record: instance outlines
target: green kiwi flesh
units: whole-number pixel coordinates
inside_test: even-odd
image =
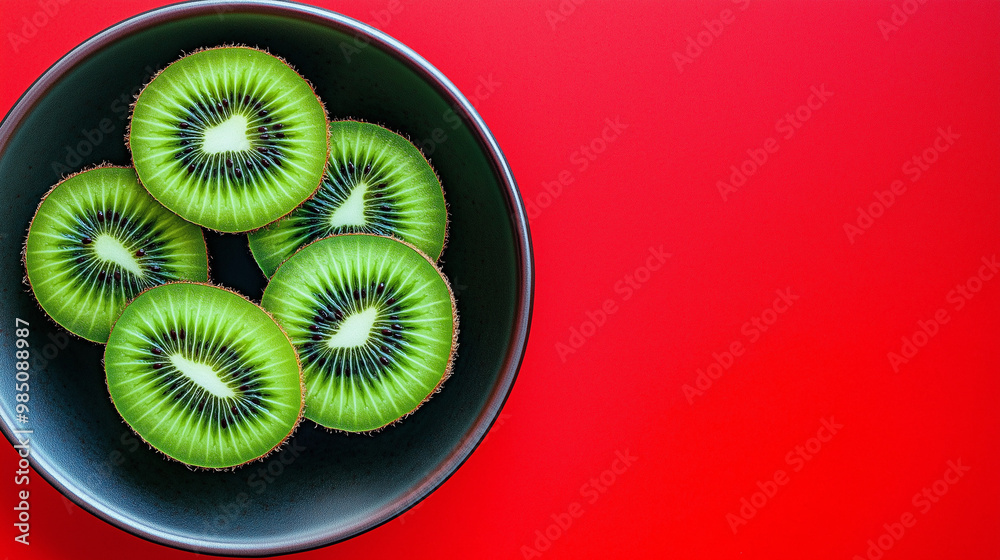
[[[287,217],[249,235],[251,251],[266,276],[271,276],[279,264],[304,245],[330,235],[346,233],[370,233],[398,238],[413,245],[436,261],[443,250],[447,229],[447,212],[442,187],[435,172],[419,150],[403,137],[375,124],[347,120],[331,122],[330,127],[330,154],[322,184],[315,194]]]
[[[281,59],[249,47],[218,47],[189,54],[164,69],[141,91],[134,105],[128,138],[134,164],[142,183],[158,201],[188,221],[222,232],[241,232],[259,228],[290,212],[316,191],[322,178],[328,151],[327,113],[308,82]]]
[[[299,361],[288,337],[266,312],[240,295],[215,286],[184,282],[161,285],[142,293],[127,306],[111,332],[105,354],[107,384],[114,405],[128,425],[149,444],[167,456],[191,466],[219,469],[237,466],[269,454],[291,435],[301,418],[303,399]]]
[[[208,281],[208,257],[202,229],[181,219],[162,206],[141,187],[132,168],[105,166],[84,171],[63,180],[45,195],[30,225],[25,246],[24,259],[28,279],[38,303],[50,317],[69,331],[94,342],[106,342],[113,323],[127,303],[140,292],[153,286],[176,280]]]
[[[344,234],[319,240],[301,249],[278,268],[264,292],[261,305],[273,314],[289,335],[301,358],[306,389],[306,417],[325,427],[350,432],[367,432],[386,426],[411,413],[427,400],[450,374],[457,341],[457,322],[454,299],[447,279],[427,256],[409,245],[387,237],[364,234]]]

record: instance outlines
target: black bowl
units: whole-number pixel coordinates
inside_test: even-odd
[[[30,397],[27,423],[17,421],[15,383],[0,383],[0,415],[4,434],[12,443],[27,438],[33,468],[69,498],[99,517],[131,533],[159,543],[202,553],[255,556],[289,553],[326,545],[361,533],[397,516],[433,491],[463,463],[485,435],[511,389],[527,342],[533,286],[533,270],[527,219],[512,174],[496,142],[471,105],[446,78],[408,48],[379,31],[338,14],[298,4],[266,1],[184,3],[145,13],[97,34],[57,62],[24,94],[0,126],[0,205],[7,210],[0,231],[6,249],[0,263],[4,371],[16,372],[17,319],[28,322]],[[231,472],[192,471],[143,445],[116,413],[108,397],[101,360],[103,347],[70,336],[42,313],[22,279],[25,274],[18,254],[30,219],[43,193],[64,174],[104,161],[120,164],[131,162],[123,141],[130,100],[151,75],[189,50],[223,44],[256,45],[286,59],[314,84],[333,118],[351,117],[380,123],[412,138],[425,152],[442,178],[450,208],[450,238],[442,266],[456,288],[461,330],[456,371],[440,393],[405,421],[373,436],[334,434],[305,422],[284,451]],[[207,236],[213,259],[213,280],[259,300],[265,280],[250,257],[245,235],[211,235]]]

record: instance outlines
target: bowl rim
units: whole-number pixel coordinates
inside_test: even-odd
[[[62,494],[93,515],[118,528],[154,543],[198,553],[228,556],[259,557],[304,552],[346,540],[385,524],[411,508],[441,486],[471,455],[485,437],[510,394],[527,347],[534,292],[533,254],[527,214],[510,167],[494,137],[471,103],[442,73],[406,45],[370,25],[330,10],[286,0],[193,0],[164,6],[140,13],[106,28],[79,44],[44,71],[18,99],[0,123],[0,159],[6,152],[12,137],[41,100],[65,75],[101,49],[123,38],[165,23],[219,12],[218,7],[224,6],[223,14],[245,13],[288,17],[332,28],[361,39],[407,66],[440,94],[464,119],[490,163],[501,185],[513,231],[518,272],[515,313],[510,344],[505,355],[498,380],[473,425],[464,438],[436,468],[408,491],[366,518],[343,529],[313,533],[292,539],[277,540],[255,547],[177,535],[134,519],[128,519],[101,503],[90,503],[94,498],[66,476],[43,454],[32,453],[32,469]],[[15,424],[0,407],[0,429],[12,444],[16,444]]]

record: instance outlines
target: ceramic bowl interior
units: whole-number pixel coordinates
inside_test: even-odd
[[[1,361],[6,371],[14,371],[15,319],[30,323],[30,414],[27,426],[15,422],[15,384],[0,384],[0,409],[5,435],[14,442],[14,429],[30,428],[33,468],[78,504],[122,529],[162,544],[204,553],[260,556],[305,550],[343,540],[391,519],[430,493],[461,465],[485,434],[510,390],[526,344],[531,302],[532,266],[527,221],[510,170],[488,130],[470,105],[442,75],[398,41],[348,18],[302,5],[271,2],[185,3],[140,15],[93,37],[51,67],[21,99],[0,127],[0,205],[6,210],[0,231],[6,250],[0,261],[0,298],[4,323]],[[232,472],[196,472],[160,456],[137,439],[119,417],[109,400],[101,362],[103,347],[69,336],[41,312],[25,284],[19,250],[40,197],[63,175],[100,162],[130,163],[124,140],[130,101],[152,74],[190,50],[224,44],[260,46],[286,59],[312,82],[333,118],[356,118],[380,123],[413,139],[426,153],[443,181],[450,210],[450,235],[442,266],[456,290],[460,320],[460,346],[454,374],[438,395],[407,420],[372,437],[329,433],[306,421],[283,452]],[[250,257],[245,235],[209,235],[213,280],[259,301],[266,280]]]

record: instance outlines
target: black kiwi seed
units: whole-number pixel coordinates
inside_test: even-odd
[[[278,132],[275,134],[276,138],[285,138],[285,134],[282,132]]]
[[[117,280],[121,280],[122,276],[120,272],[121,271],[115,271],[114,274],[114,279]]]
[[[86,261],[85,257],[81,256],[77,258],[76,261],[78,264],[82,264]]]
[[[155,355],[161,355],[163,354],[163,350],[158,347],[153,346],[151,352]]]
[[[226,162],[225,161],[227,167],[231,167],[233,166],[233,162],[232,159],[227,159]]]
[[[137,257],[142,257],[146,254],[144,250],[140,248],[135,253]]]
[[[181,129],[187,129],[190,127],[190,123],[189,123],[185,121],[181,121],[178,125]]]
[[[161,369],[163,366],[164,365],[160,362],[156,362],[152,364],[152,367],[155,369]]]
[[[106,275],[104,271],[100,271],[97,277],[99,281],[103,281],[106,279]]]
[[[364,169],[364,171],[366,174],[370,173],[372,168],[370,164],[367,164]]]
[[[85,236],[80,240],[83,245],[91,244],[92,240],[90,237],[86,236]]]

